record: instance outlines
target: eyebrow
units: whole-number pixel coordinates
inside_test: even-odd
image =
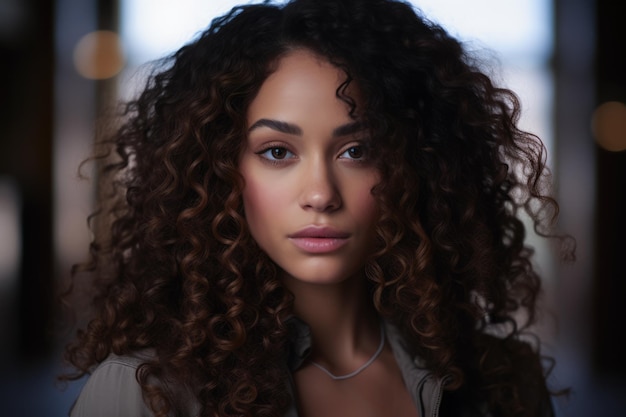
[[[299,136],[303,135],[302,129],[298,126],[294,124],[282,121],[262,118],[255,122],[248,130],[249,132],[258,128],[265,127],[275,130],[282,133]],[[339,137],[351,135],[363,129],[363,123],[356,121],[354,121],[338,127],[333,130],[332,135],[334,137]]]
[[[364,129],[364,124],[358,121],[354,121],[338,127],[333,130],[333,137],[339,137],[346,136],[354,134]]]
[[[279,132],[288,134],[293,135],[302,136],[302,130],[299,126],[289,123],[281,121],[270,119],[258,119],[248,130],[249,132],[257,128],[266,127]]]

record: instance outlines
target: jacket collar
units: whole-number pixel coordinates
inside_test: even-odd
[[[285,321],[289,332],[288,349],[287,364],[290,372],[294,372],[300,368],[310,354],[312,343],[311,331],[309,326],[302,320],[295,316],[291,316]]]

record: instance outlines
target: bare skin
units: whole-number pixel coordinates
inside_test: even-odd
[[[246,217],[251,233],[259,245],[283,271],[283,282],[295,296],[294,305],[295,314],[310,326],[313,340],[311,359],[338,375],[352,372],[370,359],[380,344],[380,322],[367,294],[363,270],[365,261],[371,252],[379,210],[370,190],[379,182],[378,172],[368,158],[368,139],[351,116],[347,104],[337,98],[336,91],[345,76],[339,69],[307,51],[299,50],[282,57],[277,69],[264,83],[249,108],[247,147],[240,160],[240,169],[246,183],[243,195]],[[353,378],[336,381],[309,362],[294,374],[299,413],[307,417],[360,416],[417,417],[417,411],[407,390],[391,349],[387,346],[374,363]]]
[[[376,361],[364,371],[351,379],[336,381],[332,380],[318,369],[311,365],[305,367],[294,374],[297,389],[298,407],[302,416],[309,417],[319,417],[323,416],[332,417],[370,417],[417,417],[418,413],[407,391],[391,350],[388,346]]]
[[[359,276],[345,282],[341,285],[310,287],[310,285],[288,281],[288,285],[296,297],[295,309],[298,316],[311,325],[313,344],[311,360],[317,362],[336,375],[344,375],[357,369],[371,357],[378,347],[380,340],[379,323],[361,284],[365,277]],[[368,367],[354,377],[343,380],[334,380],[309,362],[294,373],[299,414],[306,417],[368,417],[415,417],[419,415],[411,397],[408,392],[390,346],[386,343],[382,354]]]

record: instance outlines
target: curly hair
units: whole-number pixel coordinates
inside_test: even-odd
[[[78,371],[72,378],[83,376],[111,353],[122,355],[150,347],[156,354],[140,368],[139,378],[146,400],[158,417],[170,413],[176,399],[152,381],[165,378],[189,386],[202,405],[201,416],[282,416],[292,400],[285,388],[286,319],[292,314],[293,297],[281,282],[278,268],[257,246],[246,227],[241,198],[244,185],[237,163],[245,143],[247,107],[280,58],[294,49],[308,49],[344,71],[346,79],[336,94],[356,109],[356,101],[344,93],[351,82],[360,89],[359,116],[371,134],[381,181],[372,191],[381,209],[375,253],[364,266],[378,314],[398,326],[414,355],[419,355],[437,376],[447,376],[446,389],[459,401],[487,404],[493,415],[531,415],[524,398],[524,374],[539,356],[535,350],[515,347],[524,330],[535,322],[541,281],[531,262],[533,249],[525,244],[526,230],[519,214],[526,212],[540,236],[564,239],[552,231],[559,204],[550,196],[544,146],[538,138],[517,128],[520,106],[512,91],[495,86],[456,39],[403,2],[388,0],[294,0],[284,5],[262,4],[241,6],[213,21],[207,30],[158,65],[139,96],[125,105],[122,125],[104,143],[117,158],[104,164],[102,179],[116,185],[105,210],[97,214],[111,227],[91,243],[91,259],[75,270],[95,274],[94,316],[66,349],[66,358]],[[522,356],[520,361],[500,361],[512,349]],[[488,336],[497,329],[499,337]]]

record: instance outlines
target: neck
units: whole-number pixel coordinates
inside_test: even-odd
[[[294,313],[311,327],[313,348],[311,359],[339,373],[344,373],[357,367],[370,357],[376,350],[380,342],[380,332],[379,321],[368,294],[365,276],[356,276],[340,283],[334,284],[309,284],[290,278],[285,279],[286,285],[294,295]]]

